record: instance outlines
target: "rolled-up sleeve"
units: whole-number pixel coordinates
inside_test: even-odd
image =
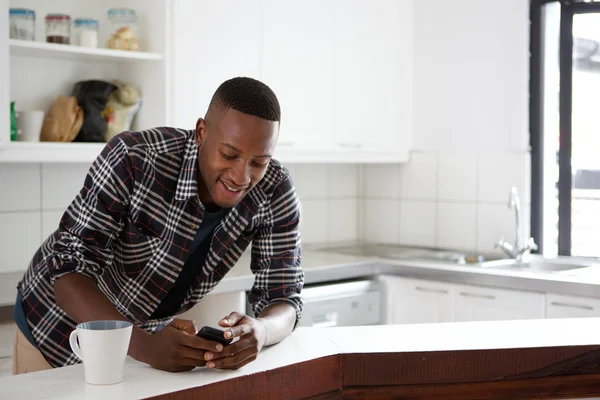
[[[301,317],[304,303],[301,293],[304,283],[304,273],[301,266],[301,243],[299,230],[300,216],[300,210],[299,203],[291,177],[287,173],[275,189],[272,197],[268,216],[258,230],[253,239],[251,268],[255,278],[253,287],[249,294],[248,300],[252,305],[255,316],[261,313],[264,308],[270,304],[278,302],[285,302],[291,305],[296,311],[296,326]]]
[[[52,284],[60,277],[70,273],[82,274],[96,281],[113,258],[112,244],[123,228],[122,217],[127,207],[133,185],[133,171],[127,145],[117,135],[110,140],[92,164],[87,174],[82,188],[63,214],[50,254],[46,260],[50,273],[50,280]]]

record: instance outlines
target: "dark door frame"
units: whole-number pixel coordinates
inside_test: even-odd
[[[531,233],[539,248],[538,252],[543,252],[543,179],[544,163],[543,156],[544,136],[543,121],[544,73],[543,34],[544,22],[542,16],[542,5],[558,1],[561,5],[560,38],[560,87],[559,110],[560,147],[558,156],[559,170],[558,193],[559,206],[558,239],[558,255],[571,255],[571,213],[572,179],[571,153],[572,147],[572,90],[573,18],[575,14],[592,13],[600,13],[600,2],[590,3],[579,0],[531,0],[530,5],[530,133],[531,159]]]

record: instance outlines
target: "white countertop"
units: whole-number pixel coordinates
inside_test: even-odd
[[[375,246],[369,247],[349,246],[333,249],[308,247],[302,251],[302,266],[305,273],[305,284],[310,284],[373,276],[385,274],[403,276],[415,278],[494,287],[600,298],[600,266],[574,271],[567,271],[551,273],[543,273],[518,270],[485,268],[475,265],[462,265],[422,258],[417,256],[402,258],[411,254],[423,254],[424,250],[415,250],[409,247],[395,246]],[[255,279],[250,269],[250,255],[248,250],[210,294],[227,293],[250,290]],[[23,273],[0,274],[0,306],[13,306],[16,295],[16,285]]]
[[[600,318],[557,320],[559,319],[485,322],[472,322],[327,328],[299,328],[289,337],[279,344],[263,349],[257,360],[236,371],[218,371],[201,368],[182,373],[170,373],[157,370],[131,359],[127,360],[125,380],[120,384],[108,386],[94,386],[85,384],[83,365],[78,365],[16,376],[0,378],[0,398],[15,399],[138,399],[206,385],[211,383],[273,369],[330,355],[353,353],[399,352],[420,352],[564,346],[577,345],[600,345]]]

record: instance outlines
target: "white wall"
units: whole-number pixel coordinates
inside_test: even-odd
[[[431,0],[416,2],[416,27],[414,100],[415,114],[415,152],[411,164],[403,166],[366,166],[364,171],[363,234],[364,241],[457,248],[472,251],[494,251],[493,245],[501,236],[514,241],[514,217],[507,207],[509,188],[514,185],[518,188],[523,204],[525,233],[529,233],[530,185],[530,168],[528,140],[528,80],[529,12],[527,0],[508,0],[500,2],[489,0]]]

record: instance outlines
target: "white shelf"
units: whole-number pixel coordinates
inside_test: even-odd
[[[94,143],[72,142],[68,143],[52,142],[10,142],[0,146],[0,162],[25,163],[72,163],[76,162],[91,163],[100,153],[107,143]]]
[[[72,142],[68,143],[48,142],[10,142],[0,147],[0,163],[92,163],[100,153],[106,144],[102,143],[92,143]],[[409,152],[397,153],[365,152],[351,151],[347,152],[333,151],[311,151],[307,150],[301,151],[276,151],[274,155],[276,159],[284,163],[311,163],[318,162],[339,163],[375,163],[379,164],[404,162],[409,161]]]
[[[120,60],[127,61],[160,61],[164,59],[163,54],[136,51],[131,51],[117,50],[102,48],[89,48],[71,45],[11,39],[9,39],[10,55],[41,57],[56,57],[86,60],[109,60],[116,61]]]

